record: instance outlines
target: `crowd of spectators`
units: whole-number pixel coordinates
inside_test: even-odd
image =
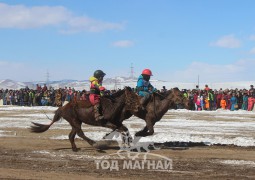
[[[56,90],[52,88],[48,88],[45,83],[43,87],[37,84],[35,89],[30,89],[27,87],[23,89],[17,90],[0,90],[0,99],[3,99],[3,105],[8,105],[29,106],[63,106],[61,105],[65,102],[63,101],[69,101],[72,99],[84,99],[87,92],[85,90],[83,91],[76,91],[72,88],[70,87],[68,88],[66,87],[62,89],[60,88]]]
[[[227,89],[223,90],[222,88],[218,90],[214,89],[214,90],[206,85],[203,89],[199,89],[198,86],[194,89],[183,89],[183,96],[189,100],[190,104],[190,110],[197,110],[195,111],[207,110],[209,111],[219,109],[227,109],[231,111],[241,109],[249,111],[255,110],[254,103],[255,105],[255,91],[253,85],[251,85],[249,90],[245,89]],[[23,89],[17,90],[0,89],[0,100],[3,100],[3,105],[33,106],[54,106],[61,107],[65,101],[78,100],[84,100],[88,99],[89,92],[85,90],[81,91],[78,91],[73,88],[69,87],[54,89],[52,87],[48,88],[45,83],[42,87],[38,83],[35,89],[30,89],[27,87]],[[167,90],[164,85],[160,92],[164,92]],[[115,90],[107,91],[108,95],[109,94],[116,92]]]
[[[12,90],[4,89],[6,90],[1,89],[0,92],[0,101],[2,98],[3,102],[3,105],[8,105],[29,106],[55,106],[59,107],[63,105],[65,101],[71,102],[69,101],[74,100],[84,100],[88,99],[89,92],[85,90],[81,91],[78,91],[73,88],[69,87],[55,89],[51,87],[49,89],[45,83],[44,86],[39,86],[41,85],[37,84],[35,89],[29,89],[28,87],[20,89],[21,90]],[[110,91],[106,93],[113,93],[116,91]]]
[[[184,89],[182,90],[185,98],[188,98],[190,106],[190,110],[194,110],[198,111],[205,110],[210,110],[208,111],[219,109],[227,109],[232,111],[240,109],[250,111],[255,111],[254,105],[255,101],[255,90],[253,85],[250,85],[250,89],[249,90],[245,89],[227,89],[223,90],[221,87],[219,90],[214,90],[207,86],[209,85],[205,85],[204,89],[200,89],[197,87],[196,89],[188,90]]]

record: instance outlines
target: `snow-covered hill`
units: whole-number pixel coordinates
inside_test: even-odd
[[[76,89],[77,90],[81,90],[85,89],[88,90],[90,85],[89,80],[80,81],[74,80],[69,80],[51,81],[47,83],[43,81],[31,82],[19,82],[8,79],[4,80],[0,80],[0,89],[19,89],[24,88],[27,86],[30,88],[34,89],[36,88],[36,84],[38,84],[42,86],[45,84],[54,88],[58,88],[71,87]],[[114,78],[106,78],[103,83],[104,86],[108,89],[121,89],[125,87],[126,86],[135,87],[137,79],[133,79],[125,77],[118,77]],[[200,83],[200,88],[203,89],[206,83],[207,84],[208,84],[210,88],[215,89],[221,89],[219,88],[227,89],[225,88],[234,89],[236,88],[241,89],[249,89],[251,84],[255,85],[255,81],[244,81],[240,82],[233,82],[205,83]],[[177,87],[180,89],[195,89],[197,83],[173,82],[151,79],[151,84],[158,89],[162,89],[163,85],[164,86],[168,89],[175,87]]]
[[[26,84],[21,82],[18,82],[8,79],[4,80],[0,80],[0,89],[18,89],[26,87]]]

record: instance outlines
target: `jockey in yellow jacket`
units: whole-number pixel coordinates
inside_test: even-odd
[[[102,83],[103,79],[106,74],[101,70],[97,70],[94,72],[94,76],[90,77],[90,94],[89,99],[93,106],[94,104],[95,119],[96,121],[104,119],[104,117],[101,110],[100,99],[101,97],[104,93],[105,89],[102,85]]]

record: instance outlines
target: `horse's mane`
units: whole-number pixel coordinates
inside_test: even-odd
[[[131,92],[131,88],[129,87],[125,87],[124,89],[120,90],[119,90],[116,92],[110,95],[106,95],[101,98],[102,103],[103,102],[107,102],[110,103],[115,102],[116,98],[117,98],[123,95],[124,94],[126,89],[130,90]],[[80,108],[87,108],[92,106],[92,105],[89,100],[78,100],[74,101],[71,101],[71,104],[74,106],[76,106]]]
[[[155,96],[155,97],[161,99],[159,100],[164,100],[171,92],[172,94],[172,90],[168,90],[165,92],[157,92],[152,94]]]
[[[176,91],[180,91],[179,88],[175,87],[171,89],[170,89],[165,92],[157,92],[152,94],[155,96],[155,97],[161,99],[159,100],[163,100],[166,99],[168,95],[172,93],[172,92],[176,90]]]
[[[110,99],[119,97],[120,96],[124,93],[125,93],[125,91],[127,88],[130,92],[132,89],[131,88],[127,86],[128,87],[125,87],[121,90],[119,90],[116,92],[110,95],[103,96]]]
[[[116,98],[122,95],[125,91],[123,88],[122,90],[118,90],[118,91],[110,95],[107,95],[103,97],[110,98]]]
[[[107,103],[111,103],[115,101],[115,99],[121,96],[125,92],[124,88],[123,90],[120,90],[115,93],[114,93],[111,95],[106,95],[102,97],[101,98],[101,102]],[[88,108],[92,106],[93,106],[90,101],[89,99],[85,100],[79,100],[73,101],[72,99],[71,103],[73,107],[74,106],[80,108]]]

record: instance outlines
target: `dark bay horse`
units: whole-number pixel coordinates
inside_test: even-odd
[[[74,140],[76,133],[80,137],[86,141],[92,146],[96,143],[92,140],[85,136],[84,132],[83,132],[81,127],[82,123],[83,123],[95,126],[100,126],[113,129],[111,130],[117,130],[122,133],[126,135],[122,138],[130,138],[129,132],[127,127],[122,124],[124,118],[129,118],[132,114],[128,117],[126,113],[122,110],[124,109],[130,113],[138,112],[141,107],[139,100],[138,95],[134,92],[128,87],[115,93],[111,96],[105,96],[101,98],[102,110],[104,115],[104,119],[99,121],[95,121],[93,107],[89,101],[79,101],[71,102],[62,107],[59,107],[56,111],[53,119],[51,123],[47,125],[36,123],[33,122],[34,126],[31,126],[31,131],[37,133],[41,133],[47,131],[51,125],[62,118],[68,121],[72,128],[71,132],[69,134],[69,138],[73,152],[78,150],[75,144]],[[124,142],[127,142],[127,139],[123,139]]]
[[[189,108],[189,100],[183,97],[183,93],[177,88],[172,88],[174,89],[169,90],[164,93],[153,93],[150,98],[149,102],[146,105],[146,110],[144,110],[140,109],[140,110],[135,112],[131,112],[130,110],[124,108],[122,113],[123,115],[122,121],[123,120],[127,119],[133,115],[146,121],[146,126],[140,131],[135,134],[135,136],[141,136],[145,137],[146,136],[153,135],[154,133],[154,126],[156,122],[158,122],[169,109],[176,109],[176,105],[180,104],[184,106],[185,110]]]
[[[154,126],[156,122],[158,122],[169,109],[175,109],[176,105],[181,104],[183,105],[185,109],[189,108],[189,100],[183,97],[183,93],[177,88],[173,88],[173,89],[166,91],[167,92],[163,94],[161,93],[153,93],[151,99],[146,106],[146,111],[144,111],[132,112],[132,114],[146,121],[146,126],[140,131],[135,134],[137,136],[144,136],[142,137],[148,136],[154,134]]]

